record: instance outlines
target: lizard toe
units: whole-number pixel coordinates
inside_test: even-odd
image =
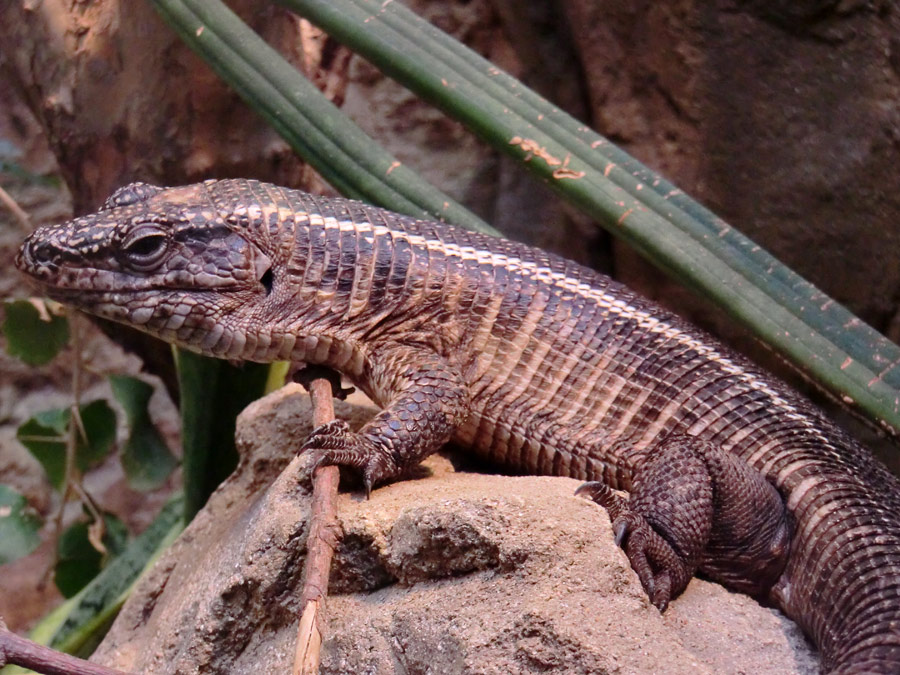
[[[624,550],[633,570],[637,575],[652,604],[661,611],[665,611],[672,597],[681,592],[691,576],[684,563],[675,551],[649,524],[643,517],[633,513],[629,513],[624,517],[618,520],[615,526],[625,533]],[[673,578],[679,580],[677,588],[673,588]]]
[[[364,435],[351,431],[348,425],[339,419],[316,428],[302,445],[300,451],[313,453],[311,476],[320,467],[337,465],[351,468],[361,473],[368,498],[374,486],[384,480],[397,474],[398,470],[386,449]]]
[[[335,419],[317,427],[311,432],[298,452],[304,452],[310,447],[314,446],[326,438],[337,438],[342,437],[350,432],[349,425],[343,420]]]

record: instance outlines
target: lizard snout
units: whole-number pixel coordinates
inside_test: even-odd
[[[15,256],[14,263],[19,270],[31,276],[41,278],[49,276],[52,270],[56,267],[60,252],[58,247],[40,236],[42,230],[37,230],[26,238]]]

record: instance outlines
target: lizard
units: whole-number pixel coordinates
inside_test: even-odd
[[[653,604],[663,611],[696,572],[776,606],[799,624],[820,650],[824,671],[842,673],[900,673],[900,482],[854,440],[799,394],[691,324],[606,276],[538,248],[401,215],[350,200],[326,198],[250,180],[231,179],[167,188],[137,182],[116,191],[96,213],[35,230],[21,246],[15,262],[47,296],[96,315],[128,324],[172,343],[216,357],[263,362],[282,360],[324,365],[338,370],[382,408],[379,413],[356,433],[339,421],[316,428],[299,450],[314,453],[315,464],[351,466],[361,473],[367,489],[397,478],[450,440],[511,471],[572,477],[587,482],[578,490],[608,510],[615,535]]]

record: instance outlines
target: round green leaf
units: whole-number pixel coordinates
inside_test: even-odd
[[[7,341],[7,352],[30,365],[42,365],[48,362],[65,346],[69,338],[68,320],[63,316],[53,316],[46,312],[42,315],[35,304],[29,301],[23,300],[4,303],[5,317],[2,329]]]
[[[58,560],[55,570],[55,583],[62,594],[68,598],[73,596],[92,580],[110,560],[114,559],[126,547],[128,536],[127,529],[121,520],[110,514],[104,514],[106,529],[102,541],[106,551],[105,556],[93,546],[88,537],[88,524],[83,522],[75,523],[63,532],[58,543]]]

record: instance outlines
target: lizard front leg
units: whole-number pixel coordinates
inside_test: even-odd
[[[397,477],[443,446],[469,413],[469,393],[460,373],[447,359],[425,348],[395,346],[373,353],[370,377],[387,400],[384,409],[357,432],[352,432],[343,420],[331,422],[316,428],[301,447],[300,452],[315,452],[315,467],[326,465],[343,465],[361,470],[368,495],[375,484]],[[398,373],[386,381],[378,381],[380,373]],[[392,364],[406,364],[399,368],[388,366]]]
[[[686,435],[674,435],[660,442],[650,453],[636,476],[630,498],[626,500],[601,483],[587,483],[578,489],[608,510],[618,544],[622,545],[652,602],[662,611],[671,599],[681,593],[697,570],[733,589],[763,598],[778,579],[786,564],[791,537],[791,525],[785,505],[778,491],[760,474],[738,458],[708,442]]]

